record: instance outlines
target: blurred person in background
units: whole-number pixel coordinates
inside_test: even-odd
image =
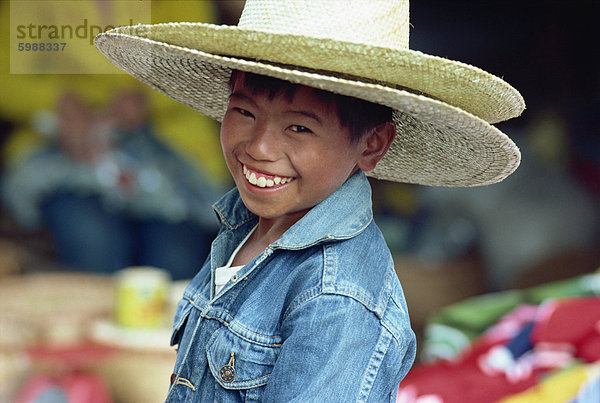
[[[48,144],[15,165],[5,175],[2,193],[6,207],[23,227],[32,229],[42,225],[48,229],[59,259],[62,263],[77,269],[110,272],[132,265],[148,265],[168,269],[175,279],[192,277],[205,258],[214,233],[214,218],[205,213],[206,209],[220,193],[219,188],[198,170],[159,141],[149,120],[147,102],[143,93],[134,90],[119,92],[104,110],[93,110],[77,94],[68,92],[62,95],[55,115],[48,114],[38,129],[52,139]]]
[[[220,153],[217,124],[155,91],[148,90],[126,74],[10,74],[8,62],[0,65],[0,115],[12,128],[3,147],[2,197],[5,209],[15,223],[14,230],[30,234],[41,229],[49,233],[59,263],[81,271],[110,272],[131,265],[155,265],[169,270],[174,279],[191,278],[204,260],[210,244],[216,219],[206,216],[207,206],[218,198],[228,178]],[[213,22],[221,17],[233,18],[217,2],[151,1],[151,23],[158,23],[184,18]],[[87,8],[86,15],[110,23],[121,13],[120,2],[86,1],[82,3]],[[1,2],[0,11],[3,32],[0,53],[2,60],[10,60],[9,32],[10,2]],[[79,60],[84,66],[98,62],[83,53]],[[102,58],[91,44],[89,54]],[[199,131],[213,135],[198,136]],[[52,15],[48,15],[48,23],[52,23]]]

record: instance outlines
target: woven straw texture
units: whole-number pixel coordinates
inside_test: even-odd
[[[364,2],[343,0],[343,4],[357,6],[340,8],[339,0],[320,2],[304,0],[248,0],[238,26],[234,27],[194,23],[174,23],[117,28],[97,37],[96,45],[114,64],[150,86],[208,116],[221,120],[224,114],[229,94],[227,83],[232,69],[254,72],[390,106],[395,110],[397,137],[389,152],[370,175],[377,178],[401,182],[448,186],[475,186],[498,182],[514,171],[520,162],[520,153],[512,141],[490,124],[517,116],[525,109],[523,99],[517,91],[502,80],[475,67],[422,53],[408,49],[408,1],[397,0]],[[365,10],[364,3],[374,7]]]

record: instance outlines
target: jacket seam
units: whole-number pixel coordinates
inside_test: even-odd
[[[186,363],[191,350],[194,344],[189,342],[183,357],[179,363],[178,367],[174,368],[175,369],[176,377],[180,378],[185,363]],[[191,340],[194,340],[198,331],[201,321],[196,321],[191,337]],[[170,397],[172,397],[175,392],[175,387],[178,386],[174,383],[170,388],[168,392],[166,400],[168,401]]]
[[[288,307],[285,311],[282,317],[282,321],[285,321],[287,317],[290,314],[307,301],[312,299],[322,293],[318,291],[320,287],[316,286],[311,288],[310,288],[305,291],[296,298]]]
[[[195,303],[195,301],[191,298],[187,296],[183,296],[183,299],[187,300],[192,306],[200,311],[202,311],[202,308]],[[203,302],[208,303],[204,298],[200,298]]]
[[[234,297],[238,295],[241,290],[245,285],[246,284],[240,284],[239,282],[234,285],[234,286],[229,288],[230,294],[224,303],[225,306],[229,306],[229,305],[234,298]]]
[[[308,242],[297,244],[289,244],[278,242],[273,244],[273,246],[276,246],[282,249],[294,250],[298,250],[307,249],[314,246],[325,243],[342,241],[354,238],[359,235],[366,230],[373,220],[371,217],[366,223],[356,230],[352,232],[334,235],[335,234],[328,234],[321,237],[317,239],[314,239]]]
[[[226,320],[222,318],[217,316],[207,315],[203,315],[204,318],[209,319],[216,320],[222,323],[226,326],[230,325],[229,324]]]
[[[271,256],[271,253],[267,252],[269,250],[273,251],[272,247],[267,247],[267,249],[259,255],[251,268],[245,273],[243,278],[247,278],[257,271],[261,266],[263,267],[268,263],[264,262]],[[238,295],[246,285],[246,282],[238,281],[235,285],[229,288],[230,291],[235,289],[227,299],[225,302],[225,306],[229,306],[234,297]]]
[[[381,332],[376,345],[368,365],[365,371],[357,399],[357,402],[367,402],[383,361],[389,349],[392,339],[391,334],[387,337],[385,337],[387,330],[386,329]]]
[[[384,320],[381,320],[380,322],[382,327],[383,327],[389,332],[391,336],[400,346],[404,346],[404,342],[405,342],[404,338],[401,338],[391,329],[390,328]]]
[[[252,343],[266,347],[281,347],[282,343],[266,343],[255,340],[252,339],[231,328],[231,323],[227,323],[227,329],[237,336],[248,342]],[[268,338],[278,338],[281,336],[271,335],[266,335],[253,331],[242,325],[234,319],[233,321],[246,331],[252,334],[263,337]]]
[[[378,298],[378,301],[380,301],[380,311],[378,315],[382,320],[387,309],[387,306],[389,302],[389,299],[393,293],[391,288],[392,286],[390,279],[390,271],[388,266],[385,277],[384,284],[380,291]],[[384,298],[385,293],[389,291],[390,293],[390,297]]]
[[[363,305],[367,309],[372,312],[378,316],[376,313],[376,306],[371,300],[364,297],[364,292],[360,289],[350,286],[333,283],[329,283],[328,285],[334,287],[343,287],[342,291],[333,289],[324,291],[323,294],[338,295],[354,299]],[[355,292],[348,292],[353,291]]]
[[[334,282],[335,275],[337,268],[335,248],[335,244],[327,244],[323,246],[323,268],[324,272],[323,281],[323,293],[326,294],[340,295],[355,299],[362,304],[369,310],[376,313],[377,305],[372,299],[367,296],[364,291],[351,285],[346,285]],[[329,259],[331,262],[331,273],[327,269]],[[385,284],[387,284],[388,275],[386,272],[386,279]],[[331,253],[327,251],[331,248]],[[326,276],[330,280],[325,280]]]
[[[336,261],[335,257],[336,257],[335,245],[333,244],[323,245],[323,269],[325,273],[329,277],[331,281],[335,278],[336,268]],[[324,274],[323,283],[324,288],[328,285],[333,285],[333,282],[329,282],[326,281],[325,275]],[[328,265],[329,259],[331,259],[331,275],[329,276]],[[332,249],[330,255],[328,249]]]
[[[250,388],[254,388],[268,384],[268,379],[261,380],[261,379],[270,377],[272,373],[269,373],[264,375],[257,378],[247,380],[238,382],[233,382],[229,383],[225,386],[226,385],[220,385],[224,388],[230,390],[241,390]],[[258,380],[258,383],[254,385],[247,385],[248,383],[257,382]],[[211,369],[214,370],[214,369],[211,364]],[[221,382],[217,381],[219,384]]]

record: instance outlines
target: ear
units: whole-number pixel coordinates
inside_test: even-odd
[[[364,141],[364,150],[357,164],[360,169],[364,171],[372,171],[380,160],[385,156],[395,137],[396,133],[395,125],[391,121],[380,124],[376,127],[368,134],[363,137],[362,141]]]

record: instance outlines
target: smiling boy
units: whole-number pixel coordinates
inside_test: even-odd
[[[500,79],[471,66],[408,49],[408,0],[327,0],[248,0],[237,27],[192,23],[178,23],[118,28],[97,37],[96,45],[113,63],[156,89],[222,122],[221,137],[224,158],[237,186],[213,206],[223,227],[212,244],[210,257],[186,289],[175,314],[172,344],[179,346],[167,402],[241,401],[302,402],[358,401],[395,402],[398,384],[411,367],[416,348],[402,289],[394,270],[392,257],[373,218],[370,186],[365,174],[392,181],[448,186],[474,186],[498,182],[516,170],[521,154],[511,140],[490,124],[519,115],[525,106],[518,92]]]
[[[242,247],[232,262],[236,265],[246,264],[276,240],[311,209],[335,191],[353,174],[359,170],[371,171],[390,146],[395,134],[391,110],[382,106],[370,106],[379,109],[379,115],[388,115],[367,127],[362,127],[352,136],[349,126],[341,124],[337,109],[344,100],[352,102],[351,98],[324,94],[309,87],[293,85],[285,82],[236,71],[230,80],[232,89],[228,107],[222,124],[221,138],[225,159],[245,206],[260,219],[257,229]],[[377,118],[377,114],[366,114],[372,121]],[[365,120],[364,116],[356,113],[353,118]],[[354,100],[364,106],[367,102]]]
[[[353,122],[341,123],[340,116],[369,103],[353,100],[357,104],[339,113],[338,109],[352,99],[266,77],[236,71],[232,74],[230,99],[222,124],[221,137],[225,158],[237,187],[214,206],[224,228],[213,243],[211,258],[188,287],[178,308],[173,342],[180,345],[173,384],[167,401],[244,401],[250,398],[261,401],[286,401],[389,400],[414,360],[415,343],[400,285],[394,273],[392,260],[382,236],[372,218],[369,184],[361,170],[373,167],[390,145],[395,133],[389,107],[370,105],[381,111],[379,121],[371,115],[353,115]],[[350,126],[358,126],[353,136]]]

